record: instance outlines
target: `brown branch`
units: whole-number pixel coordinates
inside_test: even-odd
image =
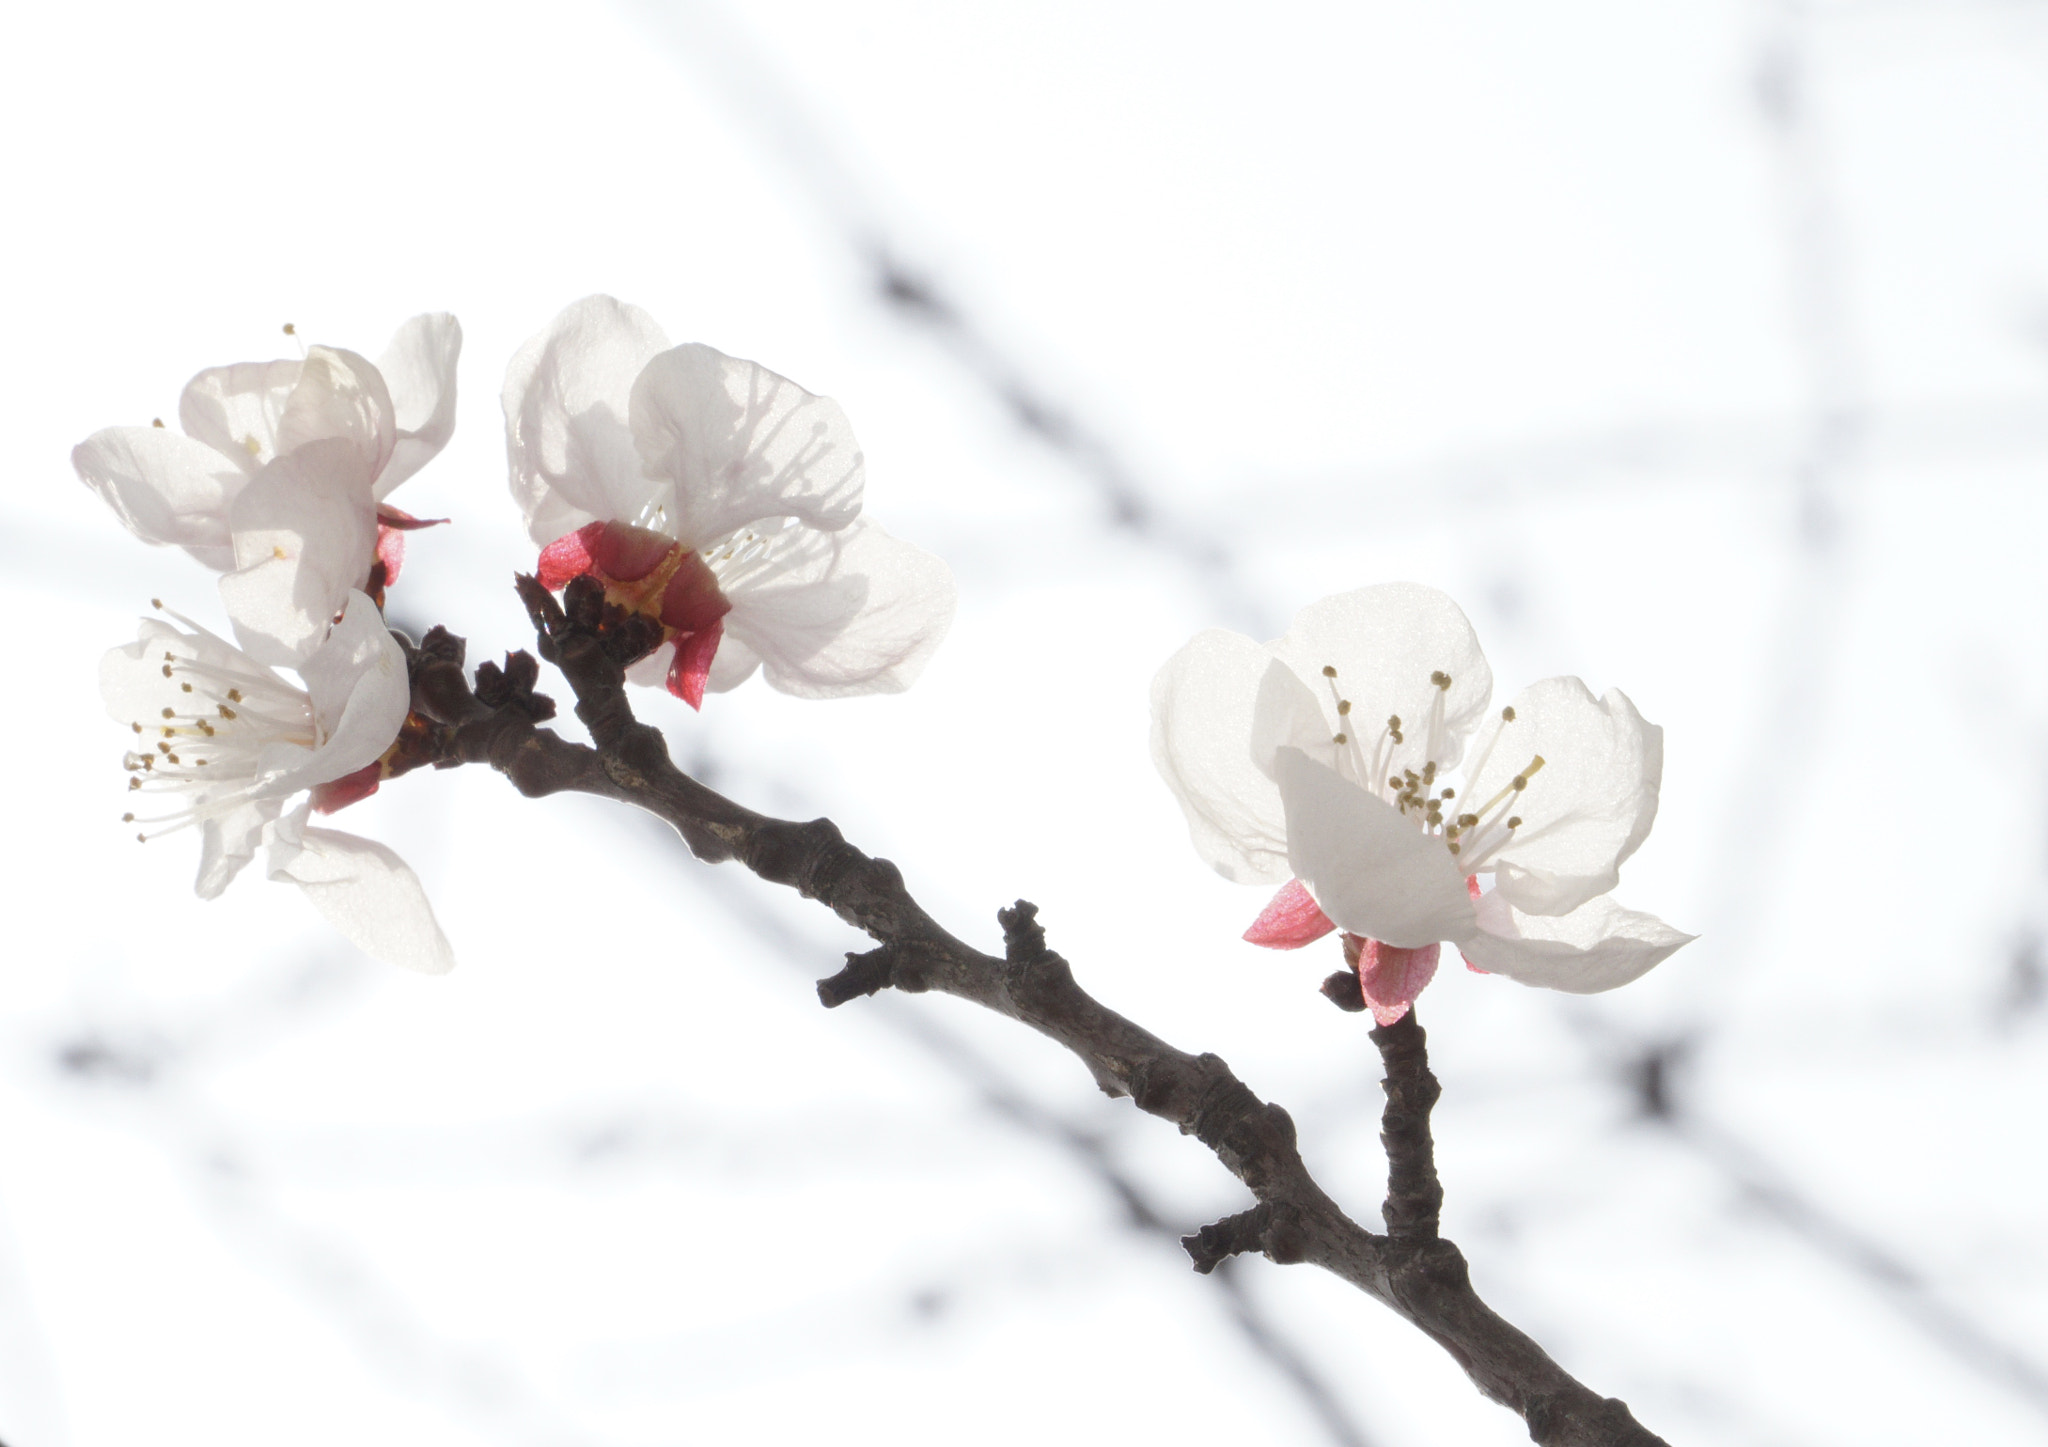
[[[940,927],[910,895],[896,866],[848,845],[832,821],[791,822],[754,813],[675,769],[659,731],[634,719],[623,680],[624,666],[651,645],[635,620],[610,607],[585,579],[570,584],[560,604],[530,577],[518,589],[538,632],[540,653],[567,677],[595,746],[574,744],[539,726],[553,706],[532,691],[533,660],[514,653],[502,669],[485,666],[473,692],[462,676],[462,640],[435,628],[413,653],[415,704],[426,742],[404,766],[489,763],[529,797],[574,790],[633,804],[669,822],[705,862],[736,860],[760,876],[818,900],[879,943],[819,986],[828,1007],[888,986],[909,992],[940,991],[971,1001],[1037,1030],[1077,1055],[1106,1094],[1122,1096],[1201,1140],[1254,1194],[1256,1206],[1204,1229],[1185,1242],[1199,1271],[1253,1249],[1276,1261],[1319,1264],[1393,1309],[1448,1350],[1483,1394],[1516,1412],[1544,1447],[1663,1447],[1618,1400],[1601,1397],[1571,1377],[1532,1340],[1489,1309],[1472,1288],[1461,1252],[1435,1230],[1441,1199],[1430,1148],[1428,1112],[1438,1093],[1414,1018],[1372,1033],[1388,1061],[1389,1235],[1375,1234],[1351,1220],[1308,1174],[1287,1111],[1262,1101],[1215,1054],[1187,1055],[1103,1005],[1079,987],[1065,959],[1048,948],[1035,906],[1023,901],[1000,912],[1005,952],[999,959],[973,949]]]

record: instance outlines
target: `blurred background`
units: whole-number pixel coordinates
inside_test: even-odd
[[[326,341],[374,355],[407,315],[452,309],[467,331],[457,438],[398,501],[454,525],[414,537],[393,621],[465,633],[473,661],[528,643],[507,579],[532,558],[506,494],[497,393],[509,353],[571,299],[600,289],[841,401],[867,450],[869,514],[952,562],[960,618],[922,683],[902,697],[801,705],[752,684],[695,714],[648,696],[680,759],[742,802],[790,816],[831,815],[964,938],[993,948],[996,907],[1029,896],[1088,989],[1184,1049],[1213,1050],[1296,1117],[1310,1167],[1358,1219],[1377,1225],[1379,1066],[1363,1024],[1315,994],[1337,949],[1273,956],[1236,938],[1265,900],[1206,872],[1146,754],[1147,683],[1174,647],[1212,624],[1270,637],[1321,594],[1400,577],[1449,589],[1473,616],[1503,695],[1557,672],[1624,689],[1667,734],[1663,814],[1619,894],[1702,938],[1617,995],[1566,999],[1446,967],[1419,1006],[1446,1091],[1436,1119],[1450,1233],[1489,1302],[1674,1444],[2014,1444],[2047,1441],[2048,730],[2048,6],[2015,0],[1397,5],[739,0],[358,4],[46,5],[12,16],[0,60],[5,249],[0,587],[17,641],[0,1001],[0,1437],[10,1446],[799,1442],[1512,1444],[1525,1434],[1412,1328],[1330,1277],[1255,1259],[1197,1278],[1174,1240],[1248,1200],[1207,1151],[1094,1090],[1078,1064],[1028,1032],[931,995],[819,1009],[810,984],[862,943],[818,908],[693,860],[660,825],[588,799],[527,802],[484,769],[406,777],[339,821],[391,843],[421,872],[462,964],[443,980],[377,968],[256,871],[201,905],[189,836],[136,846],[95,667],[152,597],[217,623],[211,576],[129,537],[70,473],[68,449],[100,426],[170,417],[192,371]]]

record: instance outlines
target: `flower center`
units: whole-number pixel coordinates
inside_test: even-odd
[[[173,702],[162,705],[153,717],[130,721],[140,745],[123,756],[131,792],[176,796],[177,808],[149,818],[125,812],[123,822],[167,826],[137,833],[140,841],[177,831],[225,812],[250,797],[264,777],[275,772],[275,760],[264,763],[266,749],[283,742],[311,750],[320,742],[309,696],[194,623],[152,599],[153,606],[194,631],[157,640],[162,647],[158,664],[162,678],[176,685]]]
[[[1361,734],[1353,723],[1355,704],[1340,691],[1337,668],[1326,664],[1321,668],[1339,723],[1330,740],[1337,772],[1396,808],[1426,834],[1442,838],[1464,873],[1471,875],[1488,867],[1495,855],[1512,840],[1524,821],[1513,811],[1546,760],[1536,754],[1497,794],[1475,809],[1448,815],[1445,809],[1458,796],[1456,787],[1438,782],[1445,771],[1440,760],[1452,738],[1444,724],[1444,700],[1454,680],[1446,671],[1432,671],[1429,711],[1422,724],[1420,767],[1395,764],[1396,753],[1408,742],[1401,716],[1391,714],[1379,730]],[[1476,760],[1464,771],[1467,778],[1478,778],[1517,716],[1511,706],[1502,709],[1499,723]]]

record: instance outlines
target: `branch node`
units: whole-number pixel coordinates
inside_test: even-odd
[[[830,1010],[855,998],[870,996],[891,985],[897,957],[895,948],[887,945],[865,952],[849,952],[846,956],[846,965],[836,974],[818,982],[816,988],[821,1003]]]
[[[1045,930],[1037,922],[1038,907],[1030,901],[1019,899],[1011,907],[999,910],[997,916],[1004,932],[1005,959],[1012,964],[1028,963],[1047,952]]]
[[[1367,1007],[1356,968],[1335,971],[1321,983],[1320,992],[1340,1009],[1350,1013],[1363,1012]]]

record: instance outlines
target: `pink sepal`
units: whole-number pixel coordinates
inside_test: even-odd
[[[331,814],[378,791],[382,776],[382,762],[378,760],[338,779],[315,786],[311,791],[310,800],[312,811],[317,814]]]
[[[1269,949],[1295,949],[1303,947],[1331,933],[1337,927],[1320,909],[1305,885],[1295,878],[1280,889],[1242,937],[1246,941]]]
[[[677,636],[674,657],[667,676],[668,691],[700,711],[710,669],[722,636],[722,619],[714,619],[708,626],[694,633]]]
[[[589,546],[606,525],[600,522],[594,522],[556,539],[540,552],[537,568],[537,576],[543,587],[553,591],[563,588],[569,581],[590,571],[594,565]]]
[[[608,582],[634,582],[646,577],[662,564],[680,545],[665,534],[623,523],[611,522],[587,526],[581,533],[592,564]]]
[[[1375,940],[1366,939],[1362,943],[1358,964],[1358,972],[1363,995],[1377,1023],[1382,1026],[1392,1025],[1408,1013],[1415,998],[1435,975],[1440,957],[1440,944],[1434,943],[1415,948],[1394,947]]]

